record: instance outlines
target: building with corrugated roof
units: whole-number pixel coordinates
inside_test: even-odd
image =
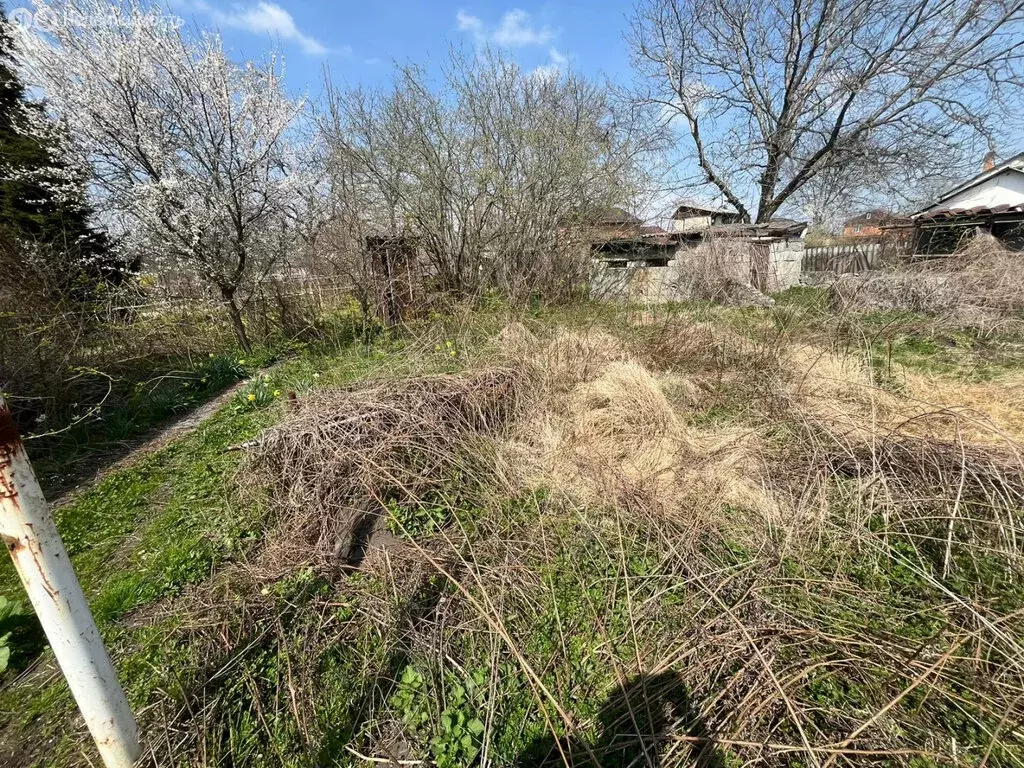
[[[996,163],[992,153],[986,156],[981,172],[944,193],[935,201],[912,215],[914,253],[923,254],[951,253],[968,237],[980,230],[989,233],[1008,247],[1017,250],[1024,250],[1024,151],[1001,163]]]
[[[734,224],[742,221],[741,215],[733,209],[708,205],[689,200],[683,200],[675,209],[670,220],[670,231],[674,233],[685,233],[705,230],[712,226]]]

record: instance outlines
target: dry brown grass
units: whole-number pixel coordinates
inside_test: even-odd
[[[978,444],[1004,444],[1010,442],[1024,443],[1024,376],[1017,374],[1004,375],[993,381],[981,383],[967,383],[940,376],[908,372],[905,376],[909,399],[917,402],[917,413],[942,411],[948,415],[956,430],[971,442]]]
[[[1015,432],[1014,389],[995,383],[968,386],[908,375],[904,390],[883,387],[864,359],[810,346],[753,340],[701,324],[644,324],[627,337],[600,329],[535,333],[518,324],[500,331],[493,365],[445,376],[399,379],[317,396],[259,441],[255,456],[283,513],[274,537],[294,544],[277,562],[327,564],[359,515],[382,515],[387,498],[412,506],[453,485],[470,494],[477,516],[469,522],[457,508],[443,531],[371,545],[362,566],[369,582],[338,583],[339,598],[356,616],[330,642],[357,643],[368,633],[383,645],[363,662],[375,677],[363,694],[351,749],[375,760],[423,759],[406,724],[389,708],[405,665],[436,669],[437,724],[450,675],[463,680],[470,666],[495,670],[481,695],[481,764],[509,764],[506,720],[526,708],[541,717],[552,739],[529,745],[515,764],[537,765],[535,749],[564,765],[642,755],[663,766],[720,764],[728,759],[754,765],[862,763],[1018,764],[1022,756],[1022,611],[1005,586],[1020,578],[1024,467]],[[701,419],[708,397],[726,386],[741,399],[730,422]],[[299,694],[296,718],[315,731],[312,706]],[[607,696],[600,712],[587,705]],[[323,647],[325,630],[309,646]]]
[[[592,381],[601,375],[610,363],[628,360],[629,356],[622,341],[603,329],[592,328],[579,331],[560,330],[549,340],[515,361],[530,371],[539,388],[545,395],[557,397],[566,394],[582,383]]]
[[[993,236],[980,231],[947,260],[946,264],[937,263],[929,266],[933,269],[949,269],[953,275],[954,289],[960,299],[959,303],[962,309],[968,312],[995,312],[1004,316],[1024,309],[1024,274],[1020,267],[1020,254],[1006,249]]]
[[[653,376],[635,362],[616,362],[608,365],[602,374],[593,380],[580,383],[541,417],[544,421],[543,442],[530,445],[533,461],[549,479],[545,482],[562,491],[573,491],[582,500],[599,504],[606,500],[638,497],[651,504],[664,497],[682,457],[692,450],[688,437]],[[534,430],[528,423],[521,433],[528,442]]]
[[[251,451],[251,461],[246,475],[269,486],[280,509],[280,525],[271,539],[274,543],[269,561],[287,569],[305,561],[338,566],[348,557],[355,529],[363,518],[371,528],[389,501],[416,503],[433,491],[463,475],[468,483],[485,462],[477,460],[482,450],[482,437],[499,434],[518,414],[525,384],[520,373],[495,367],[460,375],[439,375],[377,381],[354,389],[324,392],[299,402],[296,412],[262,435]]]
[[[852,355],[807,345],[794,345],[786,353],[786,366],[790,373],[786,390],[795,408],[804,414],[839,425],[861,437],[898,430],[919,436],[945,440],[960,440],[979,445],[1006,446],[1024,441],[1024,379],[1018,375],[1005,375],[992,382],[968,383],[943,376],[912,371],[899,371],[900,392],[878,384],[879,371],[874,370],[867,355]]]
[[[656,325],[651,323],[648,332],[639,337],[637,353],[646,365],[656,371],[677,371],[693,373],[710,373],[718,370],[732,372],[754,365],[765,365],[772,369],[777,367],[777,349],[760,344],[726,327],[718,326],[708,322],[695,322],[675,317],[668,317]]]
[[[909,310],[935,315],[951,326],[980,328],[987,331],[1019,329],[1021,312],[1024,308],[1024,273],[1020,268],[1020,254],[1008,250],[987,233],[979,233],[965,241],[964,245],[949,257],[938,257],[871,273],[865,276],[847,276],[837,281],[831,288],[833,306],[841,311],[869,309]]]
[[[507,465],[517,467],[520,487],[547,487],[579,503],[602,506],[610,503],[669,514],[697,496],[713,510],[738,502],[770,515],[777,513],[777,505],[765,495],[754,437],[747,429],[703,431],[686,424],[678,409],[697,410],[703,395],[700,387],[720,384],[723,370],[742,359],[745,367],[751,363],[741,350],[754,350],[754,345],[734,334],[714,335],[708,326],[664,327],[637,351],[666,371],[658,376],[636,359],[629,359],[622,342],[605,331],[557,332],[549,341],[535,340],[524,362],[538,394],[505,448]]]
[[[868,361],[858,356],[841,354],[828,349],[798,344],[786,351],[786,358],[789,374],[786,390],[791,400],[791,406],[795,411],[837,424],[856,434],[869,435],[900,419],[901,400],[891,392],[878,386]]]

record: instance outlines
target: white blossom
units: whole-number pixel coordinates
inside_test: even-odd
[[[266,274],[280,247],[282,220],[299,184],[289,133],[303,107],[285,94],[280,61],[271,55],[265,63],[239,65],[229,59],[218,34],[184,31],[178,19],[136,0],[35,0],[35,25],[13,29],[25,82],[44,91],[49,109],[63,124],[69,163],[86,158],[93,172],[98,207],[125,222],[126,232],[151,254],[150,266],[166,271],[184,270],[202,277],[216,290],[231,312],[243,347],[247,346],[238,312],[238,292]]]

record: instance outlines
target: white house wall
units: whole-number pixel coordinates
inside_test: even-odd
[[[679,219],[672,219],[670,223],[670,231],[676,233],[684,233],[702,231],[708,229],[712,224],[712,219],[710,215],[707,216],[695,216]]]
[[[933,206],[926,211],[942,210],[957,208],[992,207],[1000,205],[1024,205],[1024,173],[1008,169]]]

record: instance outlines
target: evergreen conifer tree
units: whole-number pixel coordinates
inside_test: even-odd
[[[26,258],[30,250],[48,262],[47,272],[56,278],[49,288],[64,295],[87,296],[101,283],[120,284],[132,270],[113,251],[107,234],[91,224],[92,211],[85,199],[85,185],[61,160],[52,139],[37,127],[45,124],[42,105],[29,100],[16,71],[6,17],[0,9],[0,242],[6,252]]]

